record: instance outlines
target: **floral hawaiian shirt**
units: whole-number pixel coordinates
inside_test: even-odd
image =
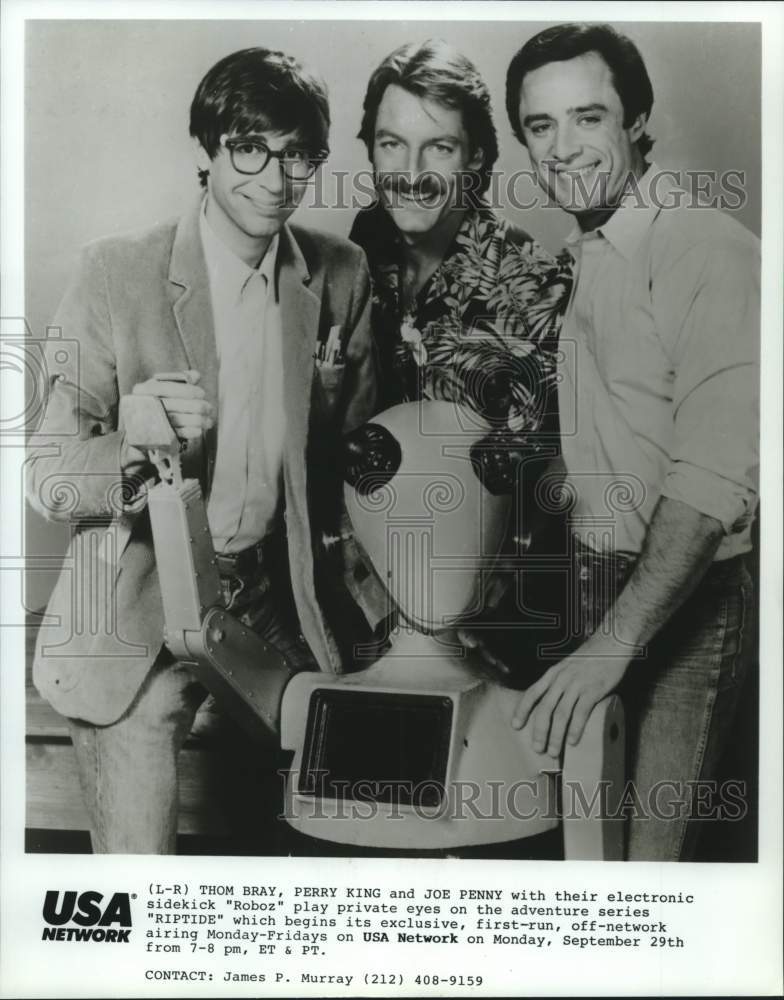
[[[512,436],[554,430],[556,346],[571,283],[568,257],[552,258],[526,233],[497,216],[488,206],[469,209],[444,260],[418,293],[413,310],[404,314],[400,301],[402,255],[399,236],[392,220],[379,204],[358,214],[349,237],[367,253],[373,284],[373,328],[380,356],[384,406],[419,399],[445,399],[474,407]]]

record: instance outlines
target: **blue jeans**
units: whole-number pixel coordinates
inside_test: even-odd
[[[133,703],[118,721],[108,726],[97,726],[81,720],[68,719],[84,801],[89,815],[92,846],[95,853],[162,854],[174,853],[176,845],[178,794],[177,758],[206,692],[186,667],[162,653],[149,672]]]
[[[731,729],[743,681],[756,654],[756,620],[753,584],[742,556],[725,562],[714,563],[696,590],[647,647],[646,654],[633,660],[619,689],[627,714],[627,792],[624,803],[629,814],[627,860],[671,861],[693,859],[701,823],[725,805],[721,790],[714,787],[717,769]],[[580,546],[577,553],[580,600],[586,637],[594,629],[634,568],[631,560],[596,557]]]
[[[183,664],[176,662],[164,648],[128,710],[117,722],[107,726],[97,726],[82,720],[68,719],[77,761],[81,787],[90,819],[92,845],[94,853],[171,854],[176,850],[178,799],[178,755],[192,727],[197,712],[208,693]],[[233,614],[272,644],[300,669],[319,669],[299,632],[288,580],[277,576],[273,587],[267,572],[260,571],[239,590],[228,581],[224,587],[227,604],[237,592],[230,607]]]

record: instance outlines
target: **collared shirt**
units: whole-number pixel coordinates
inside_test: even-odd
[[[200,217],[200,231],[208,272],[217,353],[219,361],[217,435],[217,451],[212,485],[206,512],[216,552],[237,552],[262,539],[274,521],[280,499],[285,418],[282,371],[282,328],[275,278],[278,238],[274,238],[258,267],[252,268],[239,259],[214,233],[203,210]]]
[[[755,237],[732,219],[715,209],[688,204],[688,194],[675,187],[670,178],[653,164],[607,222],[592,233],[575,232],[567,241],[576,260],[576,281],[561,335],[559,402],[563,452],[574,528],[583,541],[596,550],[640,551],[659,496],[677,499],[721,522],[725,533],[715,558],[725,559],[750,549],[750,527],[756,503],[758,460],[759,244]]]
[[[514,434],[543,430],[547,417],[555,414],[554,388],[556,343],[571,283],[570,274],[528,235],[497,216],[484,204],[468,209],[443,260],[418,293],[409,313],[402,308],[400,291],[403,250],[399,233],[385,209],[378,204],[358,214],[349,237],[366,251],[373,283],[372,327],[379,354],[385,407],[417,399],[444,399],[465,404],[491,417],[496,428],[506,427]]]

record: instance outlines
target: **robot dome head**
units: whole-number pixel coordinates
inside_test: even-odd
[[[484,589],[504,537],[511,506],[511,496],[522,455],[499,436],[476,413],[449,401],[423,401],[396,405],[348,435],[345,441],[345,501],[356,536],[405,618],[423,632],[443,630],[459,618],[482,607]]]

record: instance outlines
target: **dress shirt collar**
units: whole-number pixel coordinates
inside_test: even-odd
[[[272,289],[277,300],[277,289],[275,280],[279,241],[279,234],[275,235],[262,259],[256,268],[252,268],[231,251],[214,231],[207,220],[206,214],[207,196],[204,200],[199,217],[200,233],[209,276],[220,275],[220,283],[235,295],[238,300],[251,277],[257,274],[264,276],[267,289]]]
[[[583,242],[599,236],[603,237],[626,259],[631,258],[658,215],[669,192],[677,188],[671,174],[666,171],[662,173],[656,164],[652,163],[633,189],[622,200],[619,206],[608,221],[592,232],[583,233],[577,224],[566,238],[567,245],[575,248]]]

